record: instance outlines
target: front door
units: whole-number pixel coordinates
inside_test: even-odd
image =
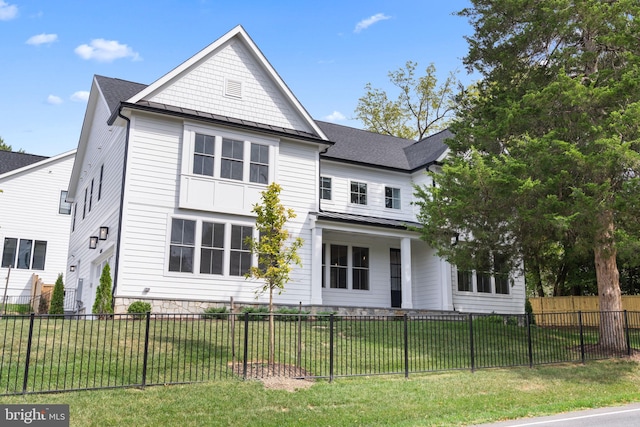
[[[401,266],[401,253],[400,249],[390,248],[390,276],[391,298],[391,307],[401,308],[402,304],[402,289]]]

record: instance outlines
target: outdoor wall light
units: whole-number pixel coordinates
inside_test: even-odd
[[[70,265],[69,269],[71,272],[75,272],[76,268],[76,265]]]
[[[105,226],[101,226],[99,230],[99,240],[105,240],[107,239],[108,233],[109,228]]]
[[[98,236],[91,236],[90,238],[89,249],[96,249],[98,241]]]

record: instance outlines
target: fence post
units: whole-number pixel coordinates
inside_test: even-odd
[[[404,315],[404,354],[405,374],[405,378],[409,378],[409,360],[408,337],[408,315],[406,312]]]
[[[247,374],[248,351],[248,342],[249,320],[249,312],[245,312],[244,321],[244,338],[243,361],[243,380],[246,380]]]
[[[330,346],[330,350],[329,373],[329,382],[332,382],[334,373],[334,318],[334,314],[332,313],[329,318]]]
[[[584,340],[583,327],[582,316],[582,312],[578,310],[578,316],[579,328],[580,338],[581,358],[582,363],[585,364],[585,355]]]
[[[469,312],[469,322],[470,344],[470,353],[471,371],[474,372],[475,370],[474,349],[473,327],[473,314]]]
[[[527,312],[526,316],[527,322],[528,347],[529,365],[531,369],[533,366],[533,355],[532,346],[531,325],[531,318],[532,314]]]
[[[28,381],[29,367],[32,344],[32,340],[34,325],[35,313],[30,313],[30,320],[28,338],[26,357],[25,365],[25,369],[23,381],[23,391],[22,389],[23,394],[26,394],[27,390]]]
[[[302,357],[302,313],[301,315],[302,309],[302,302],[299,302],[298,319],[298,328],[297,332],[298,336],[297,343],[297,366],[301,371],[302,367],[302,361],[301,363]]]
[[[624,314],[625,330],[625,335],[627,347],[627,355],[631,357],[631,347],[629,329],[628,319],[628,315],[627,310],[624,310]]]
[[[151,314],[150,312],[146,312],[145,336],[143,357],[142,388],[145,388],[146,384],[147,371],[148,365],[148,349],[149,345],[150,323],[150,318]]]

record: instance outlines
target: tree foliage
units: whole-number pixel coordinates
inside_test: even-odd
[[[99,281],[99,285],[97,289],[94,303],[92,309],[92,313],[97,315],[101,318],[105,317],[110,314],[113,314],[112,299],[112,282],[109,263],[107,263],[103,268]]]
[[[274,362],[274,344],[273,291],[281,293],[290,279],[291,264],[301,265],[301,261],[297,253],[298,249],[302,246],[303,241],[299,236],[291,241],[288,230],[284,227],[288,220],[295,218],[294,209],[287,209],[281,204],[279,196],[282,187],[276,183],[271,183],[262,194],[262,203],[254,205],[253,212],[257,215],[256,222],[256,227],[259,233],[259,239],[248,238],[246,242],[250,248],[251,252],[258,255],[258,265],[250,268],[246,276],[264,280],[264,285],[259,292],[269,292],[269,335],[270,339],[269,356],[270,363]]]
[[[2,137],[0,137],[0,151],[12,151],[12,146],[5,143]]]
[[[467,38],[470,46],[464,65],[483,74],[474,94],[461,94],[459,102],[458,120],[451,126],[455,136],[449,143],[451,154],[440,175],[433,175],[438,188],[419,188],[421,220],[425,225],[423,237],[456,264],[475,264],[486,251],[504,256],[514,265],[524,258],[525,264],[541,270],[590,253],[594,260],[601,310],[621,311],[619,279],[616,257],[618,249],[638,239],[640,232],[637,216],[640,212],[640,133],[638,125],[640,121],[640,4],[635,0],[551,0],[547,1],[495,0],[471,0],[472,6],[461,11],[460,15],[469,18],[475,33]],[[618,349],[625,345],[618,318],[609,317],[615,324],[602,323],[601,344]],[[461,244],[450,246],[452,234],[462,235]]]
[[[416,73],[417,63],[408,60],[405,67],[388,73],[391,83],[399,89],[399,96],[393,101],[384,90],[373,88],[370,82],[365,86],[366,92],[359,100],[355,111],[357,117],[369,131],[409,139],[421,139],[430,134],[447,127],[454,110],[453,96],[458,83],[455,77],[455,72],[451,72],[442,84],[438,85],[435,64],[430,64],[425,71],[425,75],[417,77]]]
[[[64,314],[64,289],[63,276],[61,272],[58,276],[54,286],[48,313],[57,315]]]

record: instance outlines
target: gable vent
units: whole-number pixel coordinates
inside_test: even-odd
[[[242,84],[240,81],[234,80],[226,80],[225,83],[225,95],[231,97],[238,98],[242,98]]]

